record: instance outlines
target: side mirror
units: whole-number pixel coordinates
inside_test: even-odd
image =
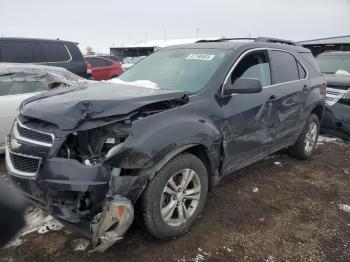
[[[262,84],[259,79],[249,78],[239,78],[233,83],[235,84],[227,83],[224,87],[224,95],[231,95],[235,93],[239,93],[243,94],[248,93],[258,93],[262,91]]]

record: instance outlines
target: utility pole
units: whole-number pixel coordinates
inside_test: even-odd
[[[200,29],[198,28],[196,28],[196,38],[199,38],[199,33]]]
[[[166,32],[167,34],[166,30],[165,28],[163,33],[164,35],[164,41],[166,42],[167,41]]]
[[[147,43],[148,39],[148,32],[145,32],[145,40]]]

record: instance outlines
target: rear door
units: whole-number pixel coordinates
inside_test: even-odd
[[[233,84],[238,78],[242,77],[258,79],[262,83],[263,89],[261,93],[245,94],[234,94],[228,97],[223,96],[223,109],[225,120],[223,135],[223,149],[225,154],[223,168],[223,173],[228,174],[235,170],[248,165],[261,159],[268,155],[273,144],[273,130],[269,129],[272,124],[270,122],[272,105],[271,101],[275,95],[271,87],[272,81],[271,76],[270,63],[267,50],[253,50],[247,52],[241,56],[238,64],[234,66],[232,73],[227,80]]]
[[[274,118],[273,123],[275,123],[274,129],[275,135],[275,142],[273,152],[293,144],[296,140],[302,124],[301,118],[303,111],[304,105],[309,89],[307,82],[307,72],[303,66],[292,53],[281,50],[271,50],[270,54],[272,66],[272,75],[274,87],[277,96],[274,102]]]

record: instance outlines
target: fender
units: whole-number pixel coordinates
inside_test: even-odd
[[[211,119],[206,119],[198,115],[189,114],[184,108],[181,113],[179,109],[171,110],[152,116],[148,117],[143,120],[133,122],[130,134],[123,145],[117,153],[105,162],[110,166],[125,169],[149,169],[156,166],[160,166],[179,153],[187,149],[196,145],[203,145],[207,150],[209,160],[216,159],[220,159],[220,154],[222,139],[222,134]],[[213,166],[219,166],[215,162]],[[164,121],[165,118],[169,121]]]

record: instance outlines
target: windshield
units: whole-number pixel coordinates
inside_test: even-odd
[[[142,80],[147,80],[153,82],[161,89],[171,89],[188,92],[196,92],[205,86],[221,64],[228,51],[224,50],[210,49],[178,49],[174,50],[161,50],[142,60],[119,77],[122,81],[132,82]]]
[[[344,73],[342,74],[350,73],[350,56],[349,54],[337,55],[330,55],[326,54],[328,55],[321,55],[316,58],[317,61],[319,65],[320,69],[322,73],[327,74]]]

